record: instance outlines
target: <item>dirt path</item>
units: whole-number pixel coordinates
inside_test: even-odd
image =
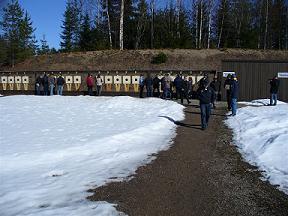
[[[288,216],[288,196],[279,191],[267,183],[260,180],[259,177],[260,173],[253,167],[242,161],[240,156],[235,147],[231,143],[231,132],[223,124],[225,110],[220,108],[216,110],[213,114],[209,127],[206,131],[201,131],[199,123],[200,119],[199,110],[195,105],[187,107],[186,111],[186,119],[182,122],[178,123],[177,135],[174,145],[167,151],[160,153],[155,161],[144,167],[140,167],[137,171],[135,178],[128,182],[113,183],[95,190],[94,196],[88,197],[92,200],[109,201],[107,202],[118,204],[118,210],[123,212],[131,216],[152,215],[172,215],[179,216],[193,215],[198,216],[225,215],[229,216],[240,215],[263,215],[267,216],[278,215]]]

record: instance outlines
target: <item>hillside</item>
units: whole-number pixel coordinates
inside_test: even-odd
[[[115,50],[95,51],[91,52],[61,53],[59,54],[36,56],[31,58],[17,65],[13,68],[2,68],[2,70],[24,71],[47,70],[126,70],[136,70],[138,69],[147,70],[151,69],[162,70],[166,69],[171,70],[175,69],[180,70],[221,70],[221,60],[227,59],[250,60],[288,60],[288,51],[266,51],[248,50],[234,49],[220,50],[214,49],[192,50],[176,49],[174,50],[127,50],[123,51]],[[151,63],[151,58],[160,52],[164,52],[168,57],[167,63],[156,65]]]

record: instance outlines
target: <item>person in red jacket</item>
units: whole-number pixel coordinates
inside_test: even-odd
[[[93,92],[94,80],[91,74],[89,73],[86,79],[86,82],[88,90],[88,93],[91,97],[93,94]]]

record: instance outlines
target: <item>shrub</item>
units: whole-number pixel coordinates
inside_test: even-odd
[[[154,64],[161,64],[166,62],[168,58],[166,54],[162,52],[161,52],[155,56],[153,56],[151,63]]]

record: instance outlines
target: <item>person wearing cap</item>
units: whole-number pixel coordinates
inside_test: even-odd
[[[231,102],[232,116],[235,116],[237,111],[237,101],[239,92],[239,88],[238,81],[235,75],[233,74],[231,77],[232,81],[231,82]]]
[[[280,79],[279,81],[277,76],[274,76],[273,79],[272,79],[269,81],[270,85],[270,106],[276,106],[277,104],[277,94],[279,89],[280,83]]]
[[[230,111],[231,109],[231,87],[232,81],[231,74],[228,74],[227,78],[224,83],[224,87],[226,91],[227,109]]]
[[[211,107],[214,100],[215,94],[214,90],[208,84],[205,86],[200,85],[197,91],[197,95],[200,103],[201,119],[201,126],[202,130],[205,130],[207,128],[211,112]]]

